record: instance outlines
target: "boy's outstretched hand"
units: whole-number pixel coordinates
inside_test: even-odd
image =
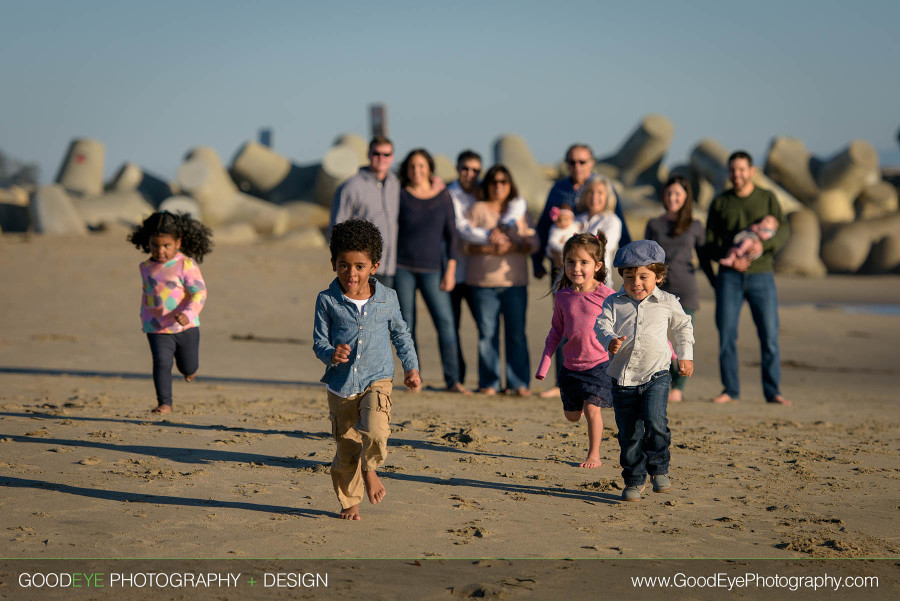
[[[351,351],[351,347],[347,344],[339,344],[336,346],[331,360],[332,364],[343,363],[348,362]]]
[[[690,377],[693,373],[693,360],[682,360],[678,359],[679,370],[679,374],[686,377]]]
[[[413,369],[405,372],[404,377],[404,383],[407,388],[412,391],[418,391],[421,386],[421,381],[420,376],[418,370]]]
[[[627,337],[625,336],[621,336],[610,341],[608,349],[608,354],[613,355],[619,351],[624,341]]]

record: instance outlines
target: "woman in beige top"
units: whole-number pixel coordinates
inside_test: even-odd
[[[481,183],[480,200],[473,205],[466,217],[473,226],[491,230],[488,245],[466,245],[465,250],[469,256],[465,282],[471,286],[479,335],[479,391],[488,395],[496,394],[501,388],[499,333],[500,316],[503,315],[506,365],[506,389],[521,396],[529,396],[530,366],[526,330],[528,257],[539,248],[539,241],[527,213],[518,219],[514,225],[498,225],[511,200],[519,195],[508,168],[498,164],[488,171]]]

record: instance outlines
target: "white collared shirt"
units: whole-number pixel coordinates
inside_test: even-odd
[[[694,339],[690,317],[685,314],[677,297],[657,287],[647,298],[640,302],[631,298],[623,288],[605,299],[602,311],[595,324],[595,334],[602,345],[608,349],[611,340],[622,336],[626,337],[617,353],[612,355],[607,372],[621,386],[634,386],[648,382],[653,374],[662,370],[668,370],[671,360],[671,350],[668,344],[668,338],[671,332],[675,352],[679,359],[692,360]]]

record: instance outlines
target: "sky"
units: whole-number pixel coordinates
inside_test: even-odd
[[[675,134],[664,162],[670,165],[686,162],[699,140],[710,137],[729,149],[746,148],[762,163],[773,136],[799,137],[814,154],[827,159],[858,138],[870,142],[887,162],[899,163],[900,51],[900,3],[895,1],[695,0],[688,2],[516,1],[376,2],[340,1],[98,1],[0,0],[0,150],[19,161],[39,164],[42,184],[54,180],[70,140],[85,136],[105,143],[107,178],[128,160],[165,179],[173,179],[187,150],[201,145],[214,147],[227,166],[243,142],[256,139],[260,127],[272,127],[274,149],[300,165],[318,161],[339,134],[350,131],[369,138],[368,104],[387,103],[390,135],[400,157],[419,145],[452,158],[463,148],[474,148],[491,164],[493,141],[505,132],[523,136],[539,162],[557,163],[570,143],[586,141],[600,158],[615,152],[647,113],[663,114],[674,124]]]

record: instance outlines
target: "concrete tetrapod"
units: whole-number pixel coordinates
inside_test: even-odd
[[[862,220],[839,225],[833,229],[823,242],[821,252],[821,257],[830,273],[855,273],[862,267],[872,250],[873,244],[887,238],[900,239],[900,213],[895,213],[889,216],[874,219]]]
[[[246,142],[236,154],[230,171],[232,176],[242,191],[278,204],[300,199],[311,199],[319,165],[301,166],[296,165],[282,155],[267,147],[254,142]]]
[[[70,144],[55,181],[73,196],[79,197],[100,195],[103,191],[103,178],[105,147],[100,141],[84,138],[73,139]]]
[[[889,183],[884,181],[880,181],[866,187],[856,199],[854,205],[857,219],[867,219],[885,216],[898,211],[900,208],[897,189]]]
[[[665,117],[658,114],[651,114],[644,117],[638,126],[615,154],[599,162],[614,165],[618,170],[617,177],[625,186],[629,187],[635,184],[640,176],[646,172],[652,175],[651,179],[657,179],[658,167],[668,148],[674,134],[674,125]],[[648,182],[655,184],[659,182]]]
[[[154,208],[149,204],[139,192],[134,191],[113,192],[93,197],[73,200],[73,205],[81,216],[87,226],[91,228],[99,228],[115,224],[131,226],[139,225],[144,219],[154,212]]]
[[[544,170],[537,162],[524,139],[518,135],[508,134],[498,137],[493,146],[494,162],[503,164],[508,168],[517,186],[519,193],[526,201],[528,207],[532,214],[539,215],[543,209],[553,181],[544,175]]]
[[[323,158],[316,177],[313,197],[316,202],[323,206],[331,206],[336,191],[342,183],[358,172],[359,168],[358,152],[350,145],[341,144],[330,148]]]
[[[778,273],[818,278],[827,275],[826,266],[819,257],[821,236],[821,229],[817,215],[810,208],[799,208],[787,217],[790,226],[791,236],[787,243],[775,257],[774,269]]]
[[[867,186],[875,183],[879,180],[878,167],[878,154],[870,144],[862,140],[853,140],[848,147],[820,166],[817,176],[817,182],[820,190],[837,189],[843,190],[848,198],[853,199]]]
[[[287,230],[288,216],[284,210],[272,204],[239,192],[236,186],[221,164],[215,151],[207,147],[198,147],[189,152],[176,177],[179,187],[198,201],[206,224],[213,228],[234,223],[248,223],[261,235],[281,235]]]
[[[821,190],[809,206],[818,214],[820,221],[824,224],[843,223],[852,222],[856,219],[852,198],[848,196],[845,190],[838,188]]]
[[[173,194],[172,186],[167,182],[146,172],[137,164],[130,162],[125,162],[119,169],[114,177],[106,186],[106,191],[123,192],[138,191],[151,206],[158,207],[161,202]]]
[[[29,206],[29,213],[32,226],[35,232],[43,234],[60,235],[86,235],[88,230],[81,216],[74,206],[73,200],[59,183],[39,187],[32,195]]]
[[[819,189],[811,170],[811,165],[814,161],[811,153],[807,150],[803,141],[793,138],[779,136],[774,138],[770,147],[764,170],[765,175],[782,186],[791,194],[802,202],[808,204],[818,195]]]

